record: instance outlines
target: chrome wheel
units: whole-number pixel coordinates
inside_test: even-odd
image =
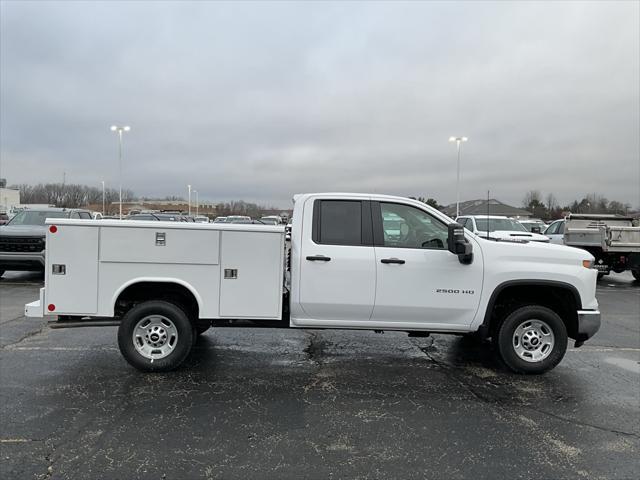
[[[547,323],[541,320],[533,319],[522,322],[515,330],[513,336],[512,343],[515,353],[523,360],[529,362],[539,362],[548,357],[553,350],[555,342],[554,335],[552,330]]]
[[[151,315],[143,318],[137,323],[133,331],[132,339],[137,352],[144,357],[152,360],[161,359],[169,355],[173,350],[177,344],[178,338],[178,332],[173,322],[166,317],[159,315]]]

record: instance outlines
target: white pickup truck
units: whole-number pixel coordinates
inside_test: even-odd
[[[430,333],[471,334],[492,339],[503,362],[516,373],[540,373],[555,367],[563,357],[570,337],[579,345],[596,333],[601,323],[595,292],[597,271],[592,268],[593,257],[583,250],[549,244],[504,242],[478,237],[435,209],[412,199],[379,195],[329,193],[296,195],[291,231],[282,226],[216,223],[208,224],[165,222],[48,220],[45,287],[40,290],[40,299],[25,306],[27,317],[52,316],[52,328],[117,325],[119,349],[130,364],[143,371],[167,371],[180,365],[189,353],[197,335],[210,327],[242,325],[315,329],[403,330],[414,336],[426,336]]]

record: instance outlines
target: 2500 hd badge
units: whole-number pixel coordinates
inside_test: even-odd
[[[469,294],[473,295],[475,293],[474,290],[470,290],[450,289],[436,289],[436,293],[455,294]]]

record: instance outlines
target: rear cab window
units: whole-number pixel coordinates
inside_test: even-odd
[[[370,202],[357,200],[329,200],[319,199],[314,201],[313,212],[312,238],[315,243],[327,245],[363,246],[372,246],[372,240]]]

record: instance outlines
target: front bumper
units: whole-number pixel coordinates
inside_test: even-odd
[[[576,340],[576,347],[580,346],[586,340],[594,336],[596,332],[600,329],[601,323],[601,314],[599,310],[578,310],[578,334]]]
[[[40,252],[0,252],[0,268],[4,270],[13,270],[24,271],[43,270],[45,267],[45,251]]]

